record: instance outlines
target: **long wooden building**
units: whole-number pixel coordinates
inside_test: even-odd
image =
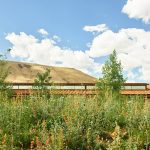
[[[54,94],[67,95],[73,95],[71,94],[77,95],[75,94],[82,95],[94,95],[98,93],[97,89],[95,87],[95,83],[65,83],[67,84],[62,83],[58,83],[54,85],[46,84],[48,85],[44,85]],[[142,95],[147,98],[150,98],[150,92],[149,85],[145,83],[124,83],[123,89],[121,90],[121,94],[126,95]],[[14,83],[13,86],[15,92],[19,95],[26,95],[32,93],[32,86],[35,84],[31,83]]]

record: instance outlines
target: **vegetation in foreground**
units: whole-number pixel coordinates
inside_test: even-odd
[[[142,98],[138,97],[131,98],[116,96],[105,93],[105,97],[102,98],[96,97],[89,98],[78,96],[56,97],[52,96],[48,99],[47,97],[30,96],[25,98],[7,99],[8,98],[0,95],[0,149],[12,150],[27,149],[35,149],[58,150],[62,149],[67,150],[97,150],[101,149],[103,150],[107,149],[114,150],[133,150],[150,149],[150,103]]]
[[[8,71],[7,69],[0,67],[1,70],[0,79],[0,149],[5,150],[29,149],[44,150],[111,150],[150,150],[150,102],[141,97],[124,97],[118,94],[123,84],[124,80],[122,73],[121,63],[117,61],[116,51],[111,55],[103,68],[103,79],[98,82],[97,86],[101,93],[93,97],[69,96],[66,97],[62,96],[55,96],[47,94],[47,88],[43,85],[50,82],[50,71],[48,70],[42,74],[38,74],[35,83],[35,87],[33,88],[38,90],[39,94],[34,94],[27,97],[21,96],[14,99],[10,93],[11,88],[9,89],[4,82],[5,78],[7,77]],[[4,65],[4,60],[0,61],[0,66]]]

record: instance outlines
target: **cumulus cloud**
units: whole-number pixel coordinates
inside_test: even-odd
[[[82,29],[85,31],[95,33],[93,34],[103,32],[107,30],[109,28],[105,25],[107,24],[98,24],[100,25],[92,26],[86,26]]]
[[[31,35],[27,35],[26,33],[22,32],[20,34],[10,33],[6,36],[6,38],[12,45],[12,49],[10,52],[11,56],[16,58],[17,57],[18,57],[28,62],[32,62],[46,65],[57,66],[73,67],[88,73],[93,72],[99,68],[98,64],[94,62],[94,59],[90,58],[88,54],[85,52],[79,50],[77,51],[72,50],[68,48],[69,49],[63,49],[59,46],[57,45],[55,41],[47,38],[45,39],[39,40],[35,37]]]
[[[39,33],[45,36],[49,35],[48,34],[48,32],[44,29],[42,28],[38,30]]]
[[[124,6],[122,10],[123,13],[126,13],[129,17],[130,18],[142,19],[145,23],[150,23],[150,0],[127,0],[127,2]]]
[[[18,35],[14,33],[9,33],[5,38],[12,43],[12,49],[11,53],[12,57],[18,56],[23,58],[27,58],[29,53],[28,50],[30,50],[26,47],[28,46],[38,42],[38,38],[37,40],[34,36],[25,34],[24,32],[20,32],[20,34]]]
[[[78,50],[74,50],[67,48],[63,48],[57,44],[58,35],[51,38],[47,38],[39,39],[32,35],[29,35],[21,31],[19,34],[14,33],[10,33],[5,37],[12,45],[10,53],[12,57],[16,58],[18,57],[28,62],[32,62],[47,65],[71,67],[81,70],[87,73],[91,73],[94,75],[99,72],[103,65],[104,61],[100,63],[96,63],[98,56],[100,61],[104,56],[107,56],[112,53],[113,50],[116,49],[119,60],[121,60],[124,70],[129,78],[130,81],[140,80],[145,81],[150,81],[150,41],[150,31],[146,31],[142,29],[131,28],[127,29],[122,29],[117,32],[113,32],[113,31],[109,29],[105,30],[94,37],[93,41],[88,45],[89,50],[85,51]]]
[[[93,39],[90,49],[88,52],[89,56],[93,57],[93,58],[106,56],[112,53],[113,50],[116,49],[118,56],[122,63],[125,71],[126,71],[130,72],[129,76],[132,77],[134,76],[132,74],[131,76],[131,71],[136,68],[141,68],[140,78],[144,80],[150,80],[150,54],[150,32],[148,31],[143,30],[143,29],[130,28],[128,29],[121,29],[120,31],[116,32],[114,32],[110,30],[108,30],[97,36]]]

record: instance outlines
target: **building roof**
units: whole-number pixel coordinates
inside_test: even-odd
[[[84,83],[82,84],[91,83],[96,83],[96,78],[93,77],[78,70],[73,68],[62,67],[58,67],[50,66],[52,67],[42,65],[27,63],[19,62],[15,62],[9,61],[8,60],[7,65],[9,68],[9,74],[7,78],[6,77],[6,82],[17,83],[34,83],[34,79],[36,78],[37,73],[41,73],[45,72],[46,68],[50,68],[51,71],[50,74],[52,78],[51,81],[54,83],[59,83],[63,84],[72,83],[72,84],[77,83],[75,84]]]
[[[124,86],[147,86],[149,84],[145,83],[130,83],[126,82],[128,83],[124,83]]]

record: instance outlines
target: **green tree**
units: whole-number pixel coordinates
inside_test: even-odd
[[[50,84],[52,84],[51,80],[50,82],[51,78],[50,73],[50,69],[47,68],[45,72],[43,73],[37,73],[36,77],[34,81],[34,84],[33,89],[37,90],[36,91],[35,95],[36,94],[38,94],[38,96],[43,97],[50,98],[50,93],[48,92],[50,92],[47,86]]]
[[[11,83],[6,83],[5,81],[9,73],[9,68],[7,64],[7,61],[5,60],[6,58],[6,56],[1,54],[0,57],[0,95],[2,96],[6,96],[10,98],[13,96],[13,92]]]
[[[0,86],[1,88],[5,86],[4,82],[7,77],[9,72],[9,68],[7,66],[7,62],[6,61],[7,57],[7,53],[10,53],[11,49],[8,49],[4,54],[0,54]]]
[[[109,58],[106,62],[102,68],[103,79],[99,79],[98,84],[97,84],[99,89],[106,90],[106,89],[109,90],[118,92],[121,88],[123,85],[123,84],[126,80],[123,76],[123,70],[121,64],[121,62],[117,60],[117,55],[115,49],[112,54],[110,54]]]
[[[34,81],[35,85],[38,89],[43,90],[47,89],[47,85],[45,84],[49,84],[51,79],[50,73],[50,69],[45,69],[47,70],[43,73],[37,73],[36,78]]]
[[[6,78],[8,75],[8,70],[6,61],[4,60],[4,56],[2,55],[0,55],[0,88],[1,90],[5,88],[5,83],[4,82]]]

